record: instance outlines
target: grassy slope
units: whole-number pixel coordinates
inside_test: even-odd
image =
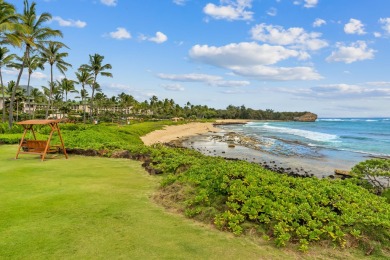
[[[267,245],[259,246],[248,240],[207,228],[176,215],[169,214],[160,207],[152,203],[149,197],[158,184],[158,179],[146,175],[138,162],[121,159],[113,159],[71,156],[68,161],[60,157],[42,162],[36,156],[24,155],[18,160],[13,159],[17,146],[0,145],[0,258],[34,259],[53,258],[90,258],[173,259],[247,259],[264,258],[281,259],[289,258],[286,251],[277,250]]]

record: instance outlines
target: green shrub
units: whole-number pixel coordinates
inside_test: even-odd
[[[163,181],[163,187],[180,184],[193,186],[194,191],[187,196],[184,202],[186,215],[192,217],[203,216],[213,208],[212,212],[217,212],[214,217],[214,222],[217,227],[224,230],[229,230],[238,235],[244,232],[246,223],[250,222],[259,226],[258,230],[264,230],[269,236],[273,238],[277,246],[284,246],[292,242],[299,244],[299,250],[306,251],[310,244],[318,241],[327,240],[341,247],[346,247],[348,238],[352,236],[369,238],[365,240],[374,243],[380,229],[382,244],[388,246],[390,235],[390,206],[384,199],[373,194],[351,181],[310,178],[296,178],[278,174],[251,163],[236,161],[232,162],[219,158],[205,156],[184,150],[160,148],[152,153],[153,160],[159,163],[157,167],[161,168],[167,173],[173,173]],[[185,165],[187,169],[185,172],[177,173],[177,169]]]
[[[390,159],[370,159],[359,163],[353,167],[351,172],[359,178],[364,180],[368,182],[369,186],[373,186],[373,192],[377,194],[381,194],[390,187]]]

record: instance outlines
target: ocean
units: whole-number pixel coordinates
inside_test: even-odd
[[[284,148],[286,154],[293,154],[305,156],[321,156],[321,152],[318,148],[353,152],[360,153],[372,156],[390,156],[390,119],[386,118],[336,118],[332,119],[319,119],[315,122],[252,122],[245,125],[239,125],[229,126],[224,128],[266,141],[273,144],[269,148],[270,152],[280,147]]]
[[[390,158],[390,118],[321,118],[313,122],[290,122],[260,121],[252,122],[242,125],[227,125],[221,126],[224,133],[233,132],[259,140],[258,151],[244,147],[238,147],[229,150],[227,144],[208,137],[195,137],[186,145],[207,154],[242,159],[255,162],[271,162],[275,161],[284,167],[304,168],[308,172],[319,177],[332,175],[335,169],[348,170],[359,162],[375,157]]]

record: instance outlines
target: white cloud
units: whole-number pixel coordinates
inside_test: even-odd
[[[298,27],[294,27],[286,29],[280,26],[268,25],[263,23],[255,26],[251,29],[252,38],[255,40],[261,41],[273,44],[284,45],[288,45],[294,48],[313,50],[317,50],[328,46],[328,44],[325,40],[319,39],[323,34],[315,32],[308,33],[302,28]]]
[[[253,20],[253,12],[246,10],[252,7],[252,0],[220,0],[220,5],[218,6],[212,3],[209,3],[203,8],[203,12],[213,18],[219,20],[226,20],[230,21],[237,20]]]
[[[42,72],[36,71],[32,73],[31,76],[32,79],[42,80],[47,78],[48,76]],[[2,72],[6,75],[10,75],[15,76],[19,74],[19,70],[14,68],[10,68],[8,69],[3,69]],[[28,72],[25,70],[22,76],[26,79],[28,78]]]
[[[56,16],[52,18],[53,21],[57,21],[60,26],[67,27],[71,27],[84,28],[87,24],[88,23],[79,20],[75,20],[77,21],[70,19],[66,20],[58,16]]]
[[[182,82],[197,82],[204,83],[211,86],[222,87],[242,87],[250,85],[250,82],[248,81],[224,80],[221,76],[210,75],[208,74],[198,74],[194,73],[188,74],[167,74],[161,73],[157,75],[160,79],[168,80]]]
[[[287,49],[282,46],[272,46],[267,44],[261,45],[254,42],[244,42],[236,44],[234,43],[219,47],[204,45],[196,45],[191,48],[189,55],[193,60],[220,67],[228,67],[238,65],[267,65],[274,64],[280,61],[293,57],[297,57],[301,54],[298,51]]]
[[[157,32],[155,36],[154,37],[150,37],[143,35],[144,34],[139,35],[138,39],[142,41],[151,41],[160,44],[168,40],[168,37],[164,34],[161,32]]]
[[[285,81],[294,80],[318,80],[323,77],[311,67],[274,67],[268,66],[258,65],[256,66],[232,66],[230,69],[236,74],[242,76],[253,78],[260,80]]]
[[[343,62],[348,64],[354,62],[363,60],[372,59],[374,58],[374,54],[376,51],[372,49],[369,49],[367,45],[364,41],[358,41],[353,43],[349,46],[345,46],[344,44],[340,43],[337,44],[338,49],[337,51],[333,51],[330,56],[325,59],[329,62]]]
[[[382,34],[379,32],[375,32],[373,33],[374,37],[378,38],[382,37]]]
[[[157,75],[160,79],[175,81],[186,82],[208,82],[222,80],[222,77],[213,75],[203,74],[198,74],[194,73],[190,74],[167,74],[161,73]]]
[[[354,85],[342,83],[334,84],[322,85],[310,88],[293,89],[281,88],[277,91],[293,94],[297,96],[305,97],[309,97],[317,99],[330,99],[334,100],[337,99],[341,100],[352,99],[358,99],[377,98],[390,97],[390,90],[389,85],[381,87],[379,85],[377,88],[367,87],[370,83],[365,83],[358,85]]]
[[[116,39],[122,40],[123,39],[129,39],[131,38],[131,34],[124,28],[122,27],[118,27],[116,31],[112,32],[109,33],[110,37]]]
[[[367,87],[359,85],[339,84],[332,84],[330,85],[326,85],[312,88],[312,92],[316,93],[316,97],[329,98],[370,98],[388,96],[390,97],[390,88],[375,88]]]
[[[390,82],[382,81],[378,82],[366,82],[365,84],[369,86],[384,87],[390,87]]]
[[[230,87],[228,88],[235,87],[243,87],[251,85],[249,81],[244,81],[226,80],[219,80],[221,81],[217,81],[209,82],[210,85],[220,87]]]
[[[117,0],[100,0],[101,3],[108,6],[116,6],[117,4]]]
[[[155,37],[152,37],[148,39],[148,40],[159,44],[164,42],[168,40],[168,38],[164,33],[160,32],[156,32],[156,33]]]
[[[19,70],[18,70],[14,68],[9,68],[11,69],[4,69],[1,71],[5,74],[10,75],[18,75]]]
[[[135,99],[143,101],[143,100],[148,99],[153,96],[157,96],[158,94],[150,90],[144,89],[135,89],[128,85],[119,83],[111,83],[109,84],[104,84],[101,86],[104,90],[107,95],[116,95],[121,93],[124,92],[133,96]]]
[[[321,27],[321,26],[326,24],[326,21],[322,19],[318,18],[313,22],[313,27]]]
[[[31,78],[36,79],[40,79],[38,80],[45,79],[47,78],[47,75],[41,72],[34,72],[31,74]]]
[[[184,87],[179,84],[163,84],[161,85],[165,90],[172,91],[184,91]]]
[[[267,44],[261,45],[254,42],[244,42],[242,43],[226,45],[221,47],[217,47],[205,45],[194,45],[188,54],[193,60],[207,64],[223,68],[228,69],[237,75],[262,80],[316,80],[322,78],[312,67],[294,67],[290,68],[286,67],[274,67],[268,66],[289,58],[305,58],[305,53],[293,50],[287,49],[282,46],[272,46]]]
[[[297,0],[293,1],[293,4],[296,5],[302,5],[302,3],[305,8],[312,8],[317,6],[318,2],[318,0]]]
[[[273,8],[271,8],[267,11],[267,15],[272,16],[276,16],[277,14],[277,9],[272,7]]]
[[[312,8],[316,6],[318,4],[318,0],[305,0],[304,3],[305,1],[304,7],[308,8]]]
[[[173,0],[173,4],[174,3],[178,5],[185,5],[187,1],[188,0]]]
[[[390,34],[390,18],[380,18],[379,21],[380,24],[382,24],[382,29],[388,34]]]
[[[360,20],[355,19],[351,18],[349,21],[349,23],[345,24],[344,29],[345,33],[350,34],[356,34],[361,35],[365,34],[364,27]]]

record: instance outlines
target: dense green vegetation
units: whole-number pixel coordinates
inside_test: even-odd
[[[380,195],[387,198],[387,200],[390,204],[390,159],[385,159],[373,158],[375,159],[370,159],[359,163],[352,168],[352,173],[357,180],[359,184],[367,188],[371,192],[375,194]]]
[[[188,216],[214,225],[223,230],[229,230],[236,234],[253,234],[273,241],[278,247],[296,245],[299,250],[306,251],[312,246],[323,241],[342,248],[349,247],[359,247],[368,254],[388,255],[390,231],[390,206],[383,197],[378,196],[361,186],[361,182],[354,179],[344,180],[336,180],[309,178],[294,178],[267,170],[258,165],[239,161],[226,161],[225,159],[205,156],[195,151],[162,146],[144,147],[139,137],[152,130],[161,128],[166,122],[155,122],[137,123],[123,126],[112,124],[91,125],[75,124],[61,125],[66,145],[71,148],[103,150],[100,154],[110,156],[114,150],[127,150],[134,154],[147,155],[146,164],[165,173],[160,191],[159,201],[168,207],[175,207]],[[46,131],[42,128],[38,131],[44,135]],[[6,140],[8,135],[1,135]]]
[[[167,176],[163,182],[163,186],[165,190],[175,189],[175,193],[185,194],[179,203],[187,216],[194,217],[213,222],[220,228],[229,230],[236,234],[256,232],[260,235],[274,239],[276,246],[284,246],[290,242],[298,244],[300,250],[304,251],[308,250],[310,244],[325,240],[341,247],[360,245],[371,249],[383,246],[388,247],[390,235],[390,206],[384,198],[376,196],[365,189],[355,184],[354,180],[336,180],[309,178],[296,178],[278,174],[264,169],[254,164],[238,161],[228,162],[221,158],[206,157],[195,152],[183,150],[174,150],[163,147],[153,150],[153,160],[160,163],[156,166],[165,172],[174,173]]]
[[[16,145],[0,145],[0,259],[241,259],[259,259],[263,257],[271,259],[297,259],[297,254],[279,250],[272,250],[272,245],[266,242],[254,243],[247,239],[234,237],[200,225],[181,216],[168,213],[150,200],[150,196],[158,186],[159,178],[153,178],[147,175],[138,162],[128,160],[77,156],[71,156],[68,161],[60,157],[42,162],[34,155],[25,155],[19,160],[11,160],[16,150]],[[340,258],[344,254],[338,254]]]

